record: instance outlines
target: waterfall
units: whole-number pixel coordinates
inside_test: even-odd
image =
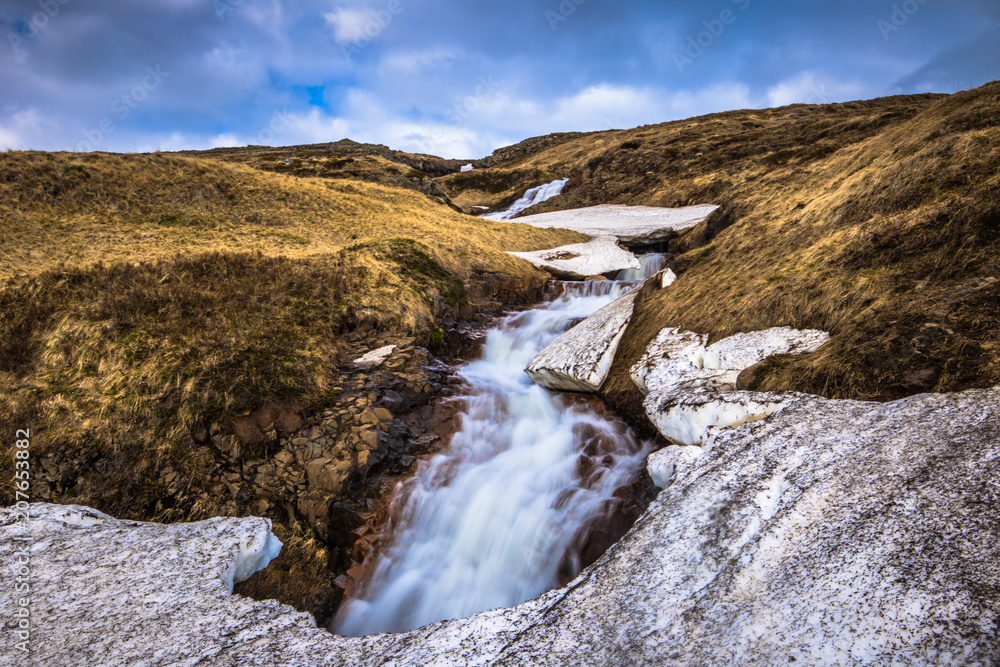
[[[463,366],[459,372],[469,386],[459,429],[444,450],[421,464],[413,478],[396,488],[391,536],[353,597],[343,605],[332,627],[339,633],[354,636],[411,629],[440,620],[459,618],[487,609],[514,606],[559,585],[581,569],[577,556],[589,526],[607,514],[615,501],[613,493],[633,479],[648,453],[645,444],[636,441],[623,423],[599,416],[574,397],[552,392],[533,384],[523,370],[536,353],[566,329],[632,288],[636,283],[596,281],[587,283],[565,283],[562,293],[550,303],[505,318],[489,332],[480,358]]]
[[[515,201],[507,210],[487,214],[480,217],[493,220],[502,221],[510,220],[526,209],[534,205],[547,200],[560,194],[569,179],[559,179],[550,183],[541,185],[527,190],[524,196]]]

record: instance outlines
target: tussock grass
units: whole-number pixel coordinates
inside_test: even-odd
[[[0,153],[0,213],[7,222],[0,230],[0,281],[7,281],[66,264],[75,265],[120,260],[137,261],[173,256],[176,252],[254,251],[296,258],[328,255],[368,240],[404,237],[425,243],[443,267],[461,276],[481,271],[501,271],[524,276],[524,263],[503,254],[507,250],[541,249],[583,238],[579,235],[493,223],[457,213],[412,190],[360,181],[309,178],[262,172],[243,165],[165,154],[131,155],[12,152]]]

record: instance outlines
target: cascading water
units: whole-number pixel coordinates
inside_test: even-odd
[[[528,362],[560,333],[633,287],[636,283],[598,281],[564,284],[563,294],[547,305],[505,318],[489,332],[481,357],[458,371],[470,387],[460,428],[445,449],[421,465],[413,478],[397,488],[391,536],[354,596],[341,609],[332,628],[341,634],[355,636],[416,628],[435,621],[464,617],[487,609],[516,605],[556,586],[580,571],[579,554],[589,526],[604,517],[615,502],[614,492],[631,481],[646,457],[645,445],[636,441],[623,423],[602,418],[569,397],[535,386],[523,371]]]
[[[506,210],[480,216],[484,218],[499,221],[505,221],[513,219],[520,213],[530,207],[559,195],[570,179],[558,179],[558,180],[529,189],[522,197],[517,200]]]
[[[618,273],[615,280],[622,281],[639,281],[656,274],[667,267],[666,255],[657,253],[648,253],[638,257],[640,264],[640,269],[625,269]]]

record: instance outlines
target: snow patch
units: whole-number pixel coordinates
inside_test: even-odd
[[[467,164],[460,167],[460,172],[468,172],[473,170],[474,168],[473,164],[469,163],[471,164]]]
[[[395,349],[397,345],[388,345],[369,352],[353,361],[354,365],[362,369],[368,369],[376,367],[382,364],[392,353]]]
[[[663,489],[670,485],[676,476],[692,465],[705,449],[699,446],[669,446],[652,453],[647,460],[647,470],[654,483],[658,488]]]
[[[705,368],[721,370],[743,370],[775,354],[804,354],[816,351],[830,339],[830,333],[817,330],[800,330],[787,327],[776,327],[769,329],[746,333],[736,334],[708,346],[705,352],[704,363]]]
[[[265,519],[266,523],[258,523],[248,527],[247,531],[242,537],[239,544],[239,549],[229,567],[222,572],[221,576],[229,591],[232,592],[234,584],[244,581],[257,572],[264,569],[272,560],[278,556],[283,545],[271,531],[271,521]]]
[[[668,440],[681,445],[701,445],[706,439],[710,428],[735,428],[747,423],[761,420],[783,409],[788,400],[780,394],[766,394],[751,392],[729,392],[725,393],[690,393],[677,396],[652,393],[643,402],[648,415],[655,426]]]
[[[543,348],[530,362],[525,370],[534,382],[549,389],[574,391],[592,393],[598,391],[608,375],[618,347],[632,314],[637,291],[633,290],[620,297],[581,322]]]
[[[541,228],[560,228],[569,229],[593,236],[613,236],[623,243],[638,245],[650,245],[670,238],[680,231],[693,227],[708,217],[719,206],[705,205],[671,208],[647,206],[601,205],[525,216],[517,221]]]
[[[508,254],[521,258],[559,278],[578,280],[591,276],[620,271],[624,269],[637,269],[641,266],[635,255],[619,247],[613,237],[599,237],[585,243],[573,244],[552,249],[532,252],[509,252]]]

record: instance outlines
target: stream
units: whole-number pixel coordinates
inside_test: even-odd
[[[523,369],[538,352],[561,333],[660,270],[663,257],[648,254],[640,258],[643,269],[620,274],[620,280],[566,283],[562,295],[533,309],[504,317],[489,331],[480,357],[457,370],[467,386],[458,431],[441,451],[420,464],[415,475],[395,489],[389,539],[368,569],[366,578],[342,606],[331,627],[338,634],[353,636],[410,630],[440,620],[460,618],[489,609],[514,606],[568,581],[581,570],[580,555],[591,531],[615,509],[616,491],[632,482],[644,463],[649,447],[635,439],[623,422],[603,417],[578,398],[543,389],[531,382]]]

